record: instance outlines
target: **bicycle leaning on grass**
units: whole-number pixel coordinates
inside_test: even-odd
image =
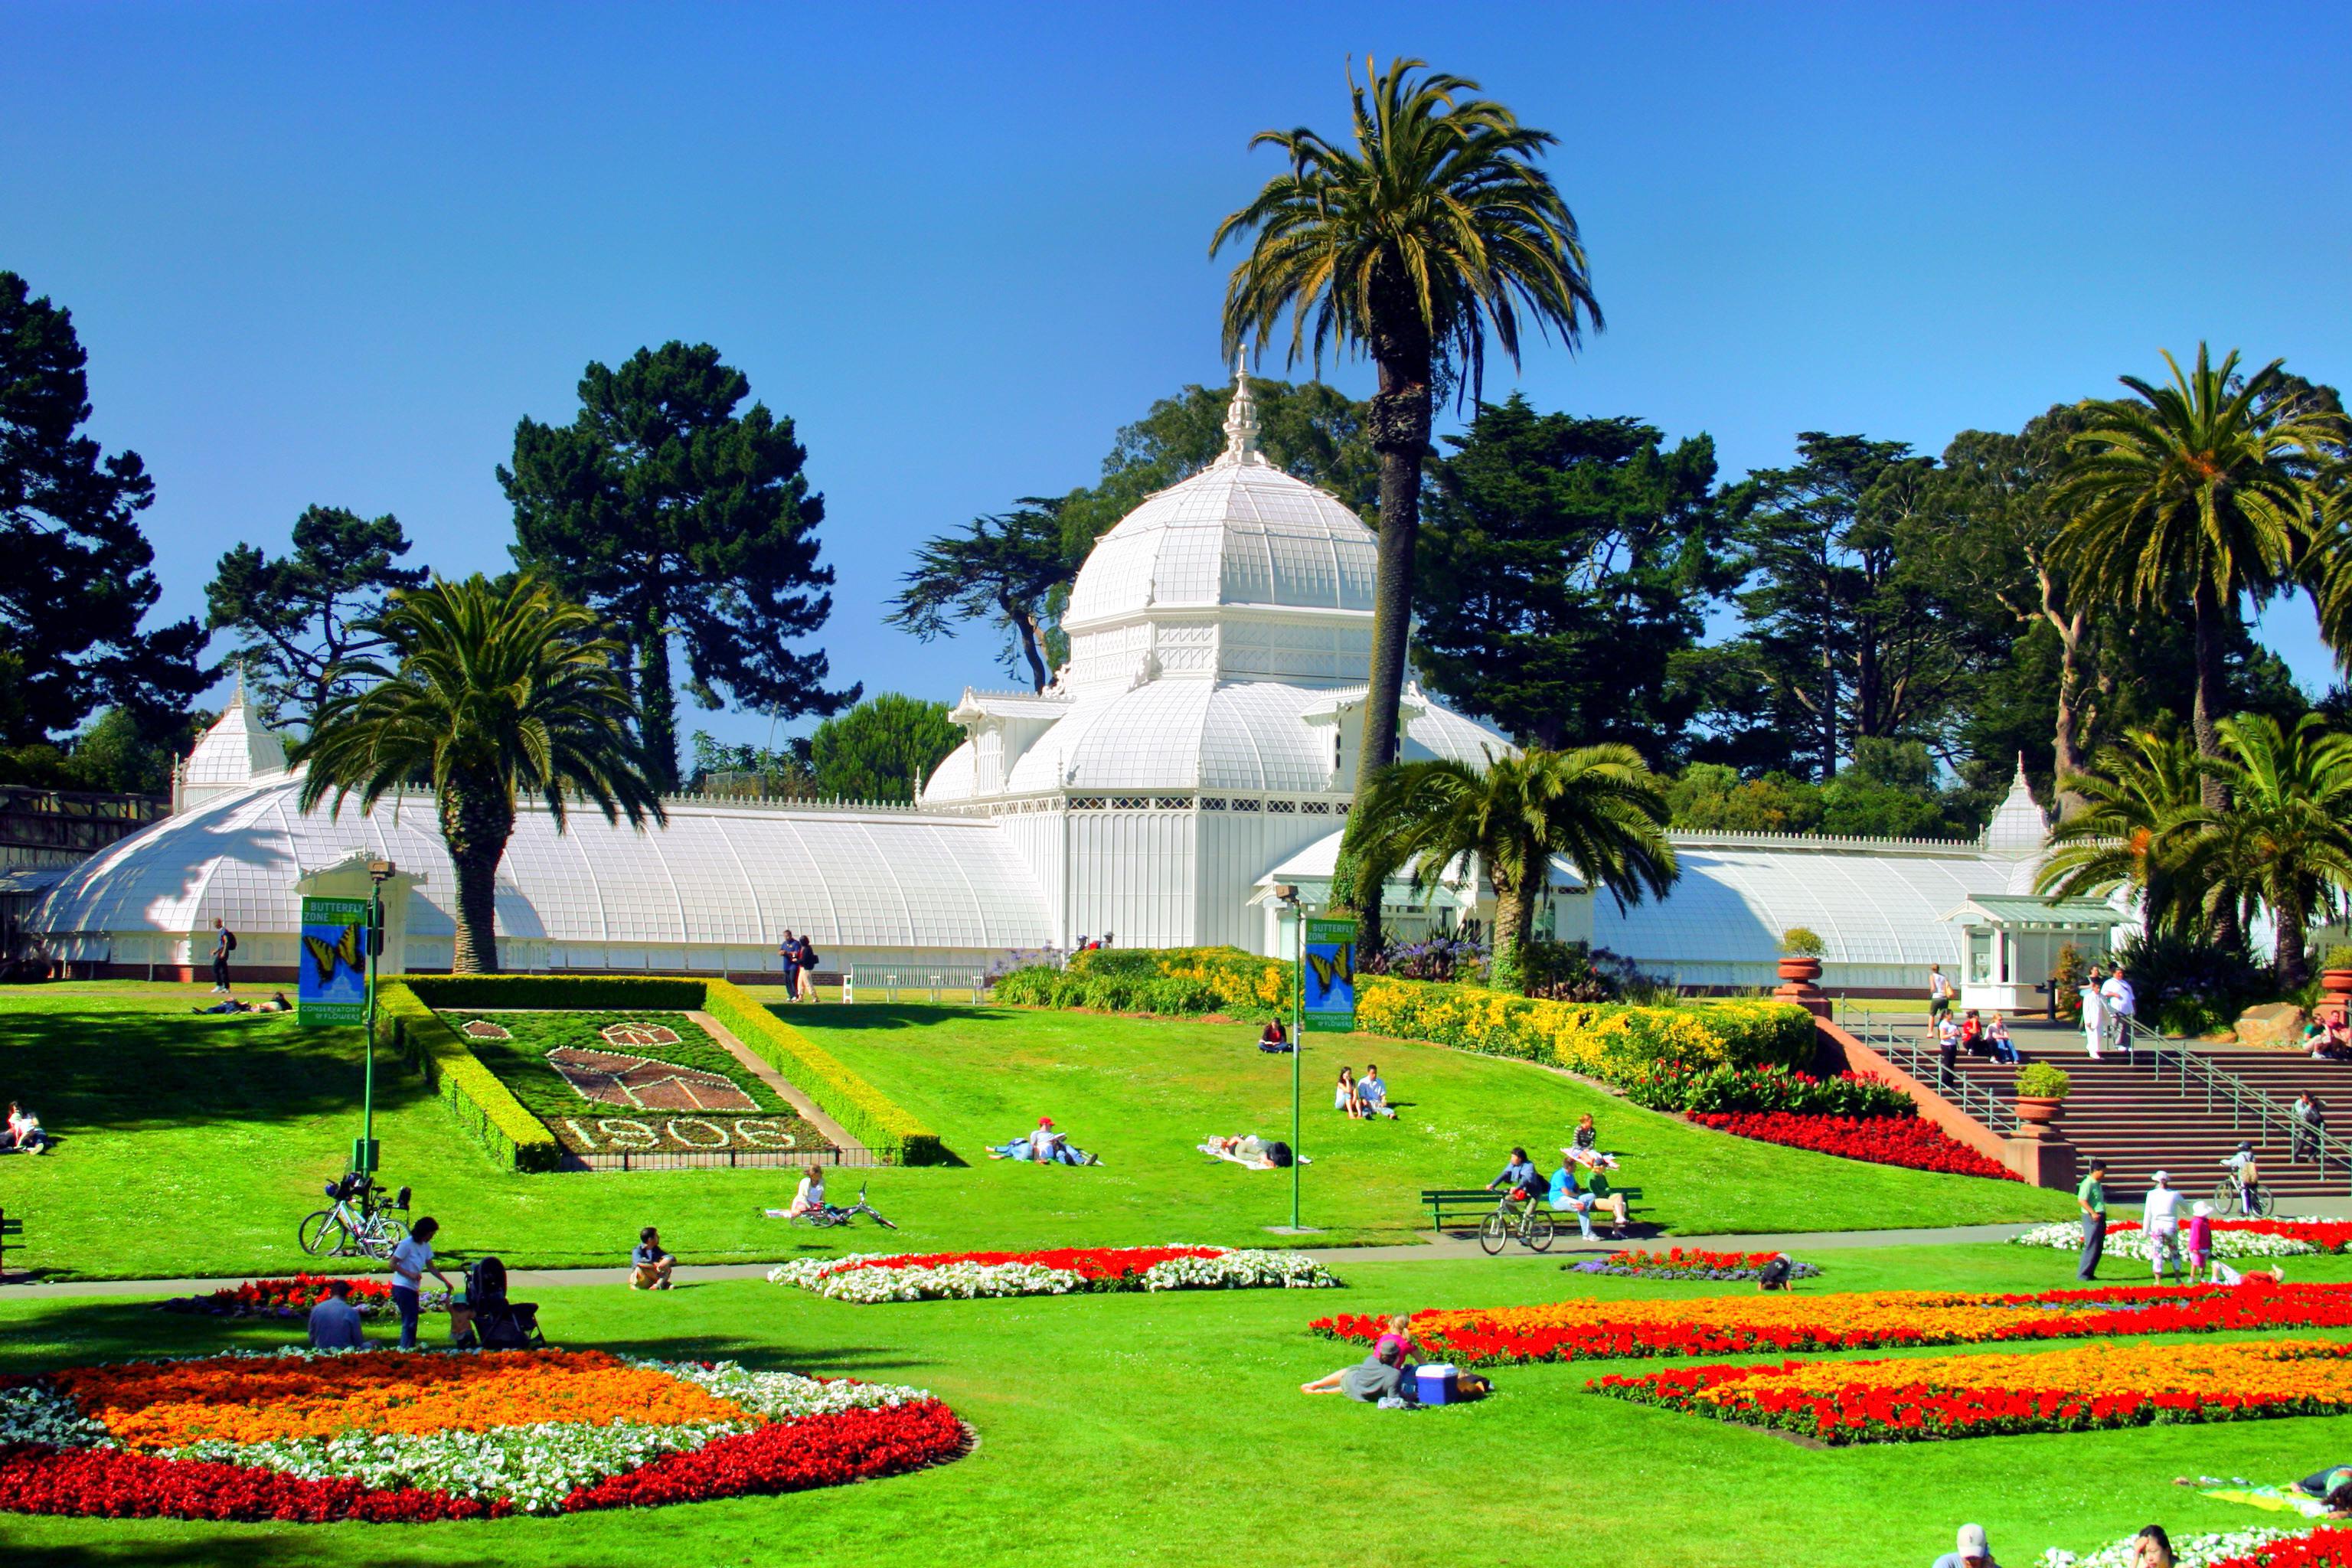
[[[324,1184],[331,1206],[308,1215],[298,1228],[298,1239],[306,1254],[329,1257],[365,1256],[384,1261],[409,1232],[403,1215],[410,1209],[411,1189],[403,1185],[390,1201],[382,1200],[379,1184],[365,1173],[351,1173]]]

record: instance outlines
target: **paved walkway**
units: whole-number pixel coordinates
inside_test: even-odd
[[[1786,1250],[1793,1253],[1837,1248],[2000,1242],[2030,1228],[2022,1225],[1979,1225],[1955,1227],[1654,1237],[1629,1244],[1654,1247],[1675,1246],[1730,1250]],[[242,1277],[217,1279],[129,1279],[8,1284],[0,1288],[0,1301],[60,1298],[177,1296],[199,1294],[244,1283]],[[1473,1238],[1428,1239],[1425,1236],[1413,1244],[1307,1248],[1311,1257],[1328,1263],[1444,1261],[1484,1257],[1482,1249]],[[509,1274],[510,1290],[626,1284],[628,1268],[515,1269]],[[772,1262],[679,1267],[675,1278],[684,1284],[763,1278]],[[1558,1240],[1549,1256],[1564,1258],[1605,1254],[1627,1244],[1598,1239],[1588,1242],[1571,1234]],[[1514,1246],[1504,1256],[1527,1257],[1526,1249]]]

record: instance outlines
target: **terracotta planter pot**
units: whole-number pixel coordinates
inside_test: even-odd
[[[2046,1125],[2057,1120],[2063,1114],[2063,1100],[2053,1098],[2019,1096],[2014,1103],[2020,1121],[2039,1125]]]
[[[1821,959],[1808,956],[1784,956],[1778,960],[1778,975],[1782,982],[1797,984],[1810,984],[1818,982],[1822,973]],[[2347,979],[2347,994],[2352,994],[2352,972],[2345,972]]]

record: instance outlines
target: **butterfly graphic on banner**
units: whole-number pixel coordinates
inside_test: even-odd
[[[1309,951],[1306,960],[1316,979],[1315,991],[1318,994],[1329,992],[1338,981],[1353,977],[1343,950],[1328,957]]]
[[[362,927],[360,922],[354,921],[342,928],[339,938],[331,942],[307,933],[300,939],[315,968],[319,983],[322,987],[331,985],[340,971],[347,968],[355,975],[364,977]]]

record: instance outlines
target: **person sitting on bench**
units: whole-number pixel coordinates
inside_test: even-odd
[[[1582,1238],[1594,1238],[1591,1215],[1595,1209],[1607,1206],[1613,1216],[1612,1240],[1623,1238],[1628,1222],[1626,1204],[1622,1194],[1612,1190],[1604,1172],[1598,1165],[1581,1166],[1572,1148],[1563,1150],[1562,1164],[1550,1182],[1549,1200],[1552,1208],[1575,1213]],[[1590,1187],[1580,1190],[1575,1172],[1585,1168]]]

